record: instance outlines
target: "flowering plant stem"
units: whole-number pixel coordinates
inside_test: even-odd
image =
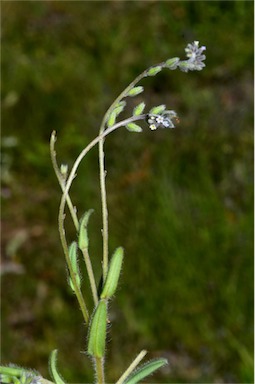
[[[107,332],[109,300],[114,296],[118,283],[123,261],[124,251],[122,247],[118,247],[113,254],[109,264],[108,229],[108,213],[105,182],[106,174],[104,162],[104,143],[106,136],[123,126],[132,132],[141,132],[142,128],[136,123],[141,120],[147,122],[151,131],[160,128],[175,128],[174,121],[177,117],[175,111],[167,110],[165,105],[154,106],[148,113],[144,113],[145,103],[141,102],[134,108],[132,116],[116,123],[116,119],[126,106],[124,98],[133,97],[143,92],[143,86],[136,86],[144,77],[154,76],[164,68],[172,70],[178,68],[184,72],[200,70],[205,66],[203,62],[206,57],[203,53],[205,47],[199,47],[199,42],[195,41],[194,43],[188,44],[185,50],[188,60],[182,61],[178,58],[169,59],[147,69],[134,79],[116,99],[104,115],[98,136],[89,143],[81,152],[76,159],[69,173],[66,165],[58,166],[55,149],[56,133],[52,133],[50,143],[50,149],[52,164],[62,191],[62,195],[59,207],[58,218],[58,229],[68,269],[68,282],[78,301],[85,324],[89,325],[88,336],[87,354],[91,356],[94,364],[95,374],[97,384],[105,384],[105,373],[104,369],[106,336]],[[89,253],[89,239],[87,231],[87,225],[92,210],[87,211],[79,221],[77,211],[72,202],[69,192],[76,175],[77,170],[82,160],[93,147],[99,144],[99,167],[102,214],[103,255],[102,260],[102,287],[98,290]],[[144,349],[138,355],[115,384],[136,384],[159,368],[167,364],[167,360],[163,358],[153,359],[139,367],[138,365],[147,353]],[[14,370],[0,367],[0,382],[6,383],[17,382],[16,378],[21,376],[20,383],[31,384],[47,383],[44,379],[33,372],[22,369]],[[93,311],[89,310],[81,288],[81,280],[79,265],[79,252],[81,252],[86,266],[94,307]],[[67,204],[77,235],[78,241],[74,241],[69,245],[66,237],[65,226],[65,210]],[[55,384],[66,384],[57,370],[57,350],[53,350],[50,357],[50,368]]]
[[[56,135],[55,131],[51,134],[50,149],[52,164],[62,191],[62,195],[59,207],[58,218],[58,230],[68,269],[68,282],[78,301],[85,324],[89,326],[88,334],[87,353],[93,360],[97,384],[105,384],[105,373],[104,369],[106,336],[107,332],[109,300],[114,296],[118,283],[123,261],[124,251],[122,247],[118,247],[113,254],[109,263],[108,241],[109,237],[108,224],[108,213],[105,182],[106,174],[104,162],[104,143],[106,136],[121,127],[125,127],[132,132],[141,132],[142,128],[135,122],[140,120],[146,121],[152,131],[158,128],[175,128],[174,119],[178,119],[175,111],[167,110],[165,105],[154,106],[148,113],[144,113],[145,103],[141,102],[134,108],[132,116],[116,123],[116,118],[124,109],[127,102],[123,98],[133,97],[143,92],[143,86],[136,86],[142,79],[148,76],[154,76],[164,68],[172,70],[179,68],[183,72],[202,70],[205,65],[204,46],[199,47],[199,41],[194,41],[185,48],[187,60],[182,61],[177,57],[165,61],[149,68],[144,71],[132,81],[116,99],[105,114],[100,127],[98,136],[83,149],[75,161],[69,173],[66,165],[58,165],[55,152]],[[102,279],[102,287],[98,290],[89,253],[89,240],[87,230],[88,221],[92,210],[87,211],[79,221],[77,211],[72,202],[69,192],[76,175],[77,170],[82,160],[93,147],[98,144],[99,148],[99,173],[102,208],[103,236]],[[163,358],[152,359],[145,364],[138,366],[147,352],[143,349],[116,382],[116,384],[136,384],[161,367],[167,364],[167,360]],[[10,383],[37,384],[52,383],[45,379],[37,372],[18,367],[11,366],[7,367],[0,366],[0,382],[6,384]],[[94,307],[93,311],[89,310],[81,288],[81,280],[79,265],[79,254],[81,250],[87,271]],[[73,241],[69,246],[65,231],[65,210],[67,204],[77,235],[78,241]],[[66,384],[57,370],[57,352],[55,348],[50,355],[50,366],[51,374],[55,384]]]
[[[106,276],[108,268],[108,243],[109,239],[108,226],[108,213],[106,193],[106,185],[105,183],[106,173],[104,165],[104,137],[99,142],[99,163],[100,185],[101,197],[102,207],[103,239],[103,280],[105,281]],[[108,109],[105,114],[100,127],[99,135],[102,135],[105,130],[106,123],[110,113],[118,103],[121,100],[127,95],[129,90],[133,88],[145,75],[147,71],[144,71],[133,81],[127,86],[123,92],[119,95]]]
[[[62,190],[62,195],[59,208],[58,222],[60,237],[68,268],[71,287],[77,298],[86,324],[90,323],[88,351],[94,361],[94,365],[98,384],[105,384],[104,367],[105,344],[108,301],[116,289],[123,257],[122,247],[112,258],[109,269],[109,248],[108,213],[106,191],[106,174],[104,158],[104,143],[106,136],[122,126],[126,126],[129,130],[137,132],[143,130],[134,122],[145,119],[149,124],[150,129],[154,130],[161,126],[165,128],[174,128],[173,119],[178,117],[174,111],[166,110],[164,105],[152,108],[148,115],[143,113],[145,103],[141,103],[135,108],[131,117],[116,123],[115,119],[124,108],[126,103],[123,98],[135,96],[143,91],[143,86],[135,86],[145,77],[155,75],[164,68],[175,69],[179,66],[182,71],[195,70],[201,70],[204,65],[203,61],[206,57],[202,54],[205,47],[199,47],[198,42],[188,45],[185,50],[188,57],[187,61],[182,61],[178,58],[171,59],[145,70],[131,82],[115,100],[104,115],[100,128],[98,136],[93,140],[81,151],[68,175],[66,167],[58,168],[54,146],[56,139],[54,131],[51,138],[51,156],[54,169]],[[102,213],[102,227],[103,246],[102,269],[102,293],[98,292],[88,250],[88,239],[83,241],[86,246],[80,247],[85,263],[88,275],[95,308],[91,316],[89,312],[81,291],[76,252],[72,251],[72,255],[70,255],[64,227],[65,215],[65,207],[67,203],[77,233],[81,231],[81,222],[79,223],[76,210],[72,203],[69,192],[80,163],[89,151],[97,144],[99,145],[99,172]],[[165,364],[165,359],[153,360],[140,368],[134,373],[136,367],[145,355],[147,351],[142,351],[116,383],[121,384],[135,383],[137,378],[145,377],[156,369]],[[83,236],[87,238],[87,233]],[[77,249],[73,246],[72,250]]]
[[[74,179],[78,167],[82,160],[89,151],[97,144],[109,134],[120,127],[129,123],[133,121],[144,119],[146,115],[141,115],[134,117],[134,116],[122,121],[107,129],[99,135],[86,146],[80,154],[76,160],[71,170],[68,178],[65,184],[59,179],[61,188],[63,192],[61,200],[59,209],[58,222],[60,238],[61,242],[72,281],[74,281],[75,294],[80,305],[83,316],[85,323],[89,323],[89,313],[87,307],[80,290],[77,285],[75,279],[71,266],[69,257],[67,240],[66,239],[64,226],[65,212],[64,214],[65,206],[66,202],[70,202],[68,204],[75,227],[76,227],[77,223],[77,218],[75,210],[68,193]],[[95,290],[94,283],[92,283],[91,288],[95,296]],[[54,142],[55,132],[53,132],[51,142]],[[92,278],[92,273],[89,267],[88,273]],[[94,277],[90,280],[93,281]],[[58,175],[60,172],[58,169]]]

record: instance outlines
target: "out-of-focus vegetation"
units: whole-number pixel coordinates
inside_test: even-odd
[[[49,153],[49,138],[52,130],[57,130],[58,137],[57,148],[59,160],[70,165],[85,145],[96,136],[104,113],[113,100],[135,76],[149,66],[175,56],[183,57],[186,43],[198,40],[207,47],[207,66],[202,72],[186,73],[166,71],[144,82],[147,108],[164,103],[179,114],[181,122],[176,130],[160,130],[152,132],[145,128],[143,134],[132,134],[122,128],[106,140],[107,187],[108,191],[111,251],[121,244],[125,249],[125,262],[121,285],[111,306],[111,323],[107,361],[109,381],[115,381],[142,347],[151,351],[151,357],[166,356],[171,364],[152,378],[154,382],[253,383],[252,353],[253,339],[253,240],[252,235],[253,105],[253,1],[129,1],[75,2],[53,1],[31,2],[2,2],[2,174],[2,251],[2,364],[11,362],[36,369],[46,376],[49,352],[59,348],[59,367],[64,377],[71,382],[92,382],[92,372],[89,359],[85,356],[86,340],[80,312],[75,299],[66,287],[66,272],[57,232],[57,215],[60,191],[52,170]],[[101,228],[97,153],[94,149],[81,167],[72,192],[80,213],[90,208],[96,209],[90,224],[92,260],[100,269]],[[143,101],[139,95],[133,102]],[[73,232],[70,224],[70,241]]]

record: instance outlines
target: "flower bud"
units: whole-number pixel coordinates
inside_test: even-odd
[[[176,69],[179,63],[180,59],[177,57],[169,59],[165,62],[166,67],[172,70]]]
[[[161,65],[157,65],[159,66],[156,66],[149,68],[146,74],[148,76],[154,76],[161,71],[163,67]]]
[[[127,96],[135,96],[143,92],[144,88],[141,86],[136,86],[138,87],[133,87],[127,94]]]
[[[145,106],[145,104],[146,103],[142,102],[136,106],[133,111],[133,116],[138,116],[142,114],[144,110]]]
[[[134,123],[128,123],[126,126],[127,129],[131,132],[142,132],[142,128],[138,125]]]

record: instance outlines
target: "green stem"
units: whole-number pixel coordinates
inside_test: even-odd
[[[113,126],[107,129],[101,134],[99,135],[93,140],[85,147],[77,158],[69,174],[69,176],[66,182],[62,196],[62,200],[64,201],[62,209],[65,208],[65,205],[68,193],[73,181],[75,177],[76,172],[82,160],[90,150],[109,134],[119,128],[126,125],[131,122],[140,120],[144,120],[147,114],[143,114],[138,116],[133,116],[118,123],[117,123]]]
[[[103,358],[99,358],[95,357],[95,365],[97,377],[97,384],[103,384],[105,383],[104,372],[104,360]]]
[[[90,283],[90,285],[94,302],[95,306],[96,307],[98,303],[98,297],[96,284],[94,275],[91,262],[88,251],[88,249],[83,249],[82,252],[86,266]]]
[[[106,185],[105,181],[106,173],[104,166],[104,152],[103,148],[104,144],[104,139],[102,139],[99,143],[99,162],[100,184],[101,197],[102,211],[102,215],[103,229],[102,233],[103,239],[103,262],[102,266],[103,270],[103,282],[105,281],[107,273],[108,267],[108,252],[109,254],[108,247],[109,236],[108,233],[108,212],[106,194]]]
[[[63,249],[70,274],[74,287],[76,295],[84,317],[85,323],[88,323],[89,319],[89,316],[87,308],[81,292],[77,285],[75,277],[71,267],[70,259],[69,258],[68,247],[65,235],[64,223],[65,213],[64,213],[67,200],[68,193],[76,174],[77,169],[80,163],[84,157],[101,139],[105,137],[110,133],[122,126],[127,124],[130,122],[139,120],[144,119],[146,115],[141,115],[139,116],[133,116],[129,118],[118,123],[104,131],[101,135],[98,136],[87,145],[77,158],[71,170],[68,178],[65,184],[59,208],[59,213],[58,217],[59,229],[60,238]]]
[[[78,287],[69,256],[69,252],[68,245],[66,239],[64,225],[64,220],[65,216],[64,212],[64,208],[66,200],[62,198],[61,201],[59,209],[58,223],[59,229],[60,238],[64,253],[66,261],[70,275],[74,288],[75,294],[76,296],[82,312],[85,323],[89,323],[89,313],[84,299],[81,292],[80,288]]]
[[[56,159],[55,143],[56,141],[56,133],[57,132],[53,131],[51,136],[50,143],[50,151],[53,168],[55,172],[57,178],[59,182],[61,188],[63,193],[65,186],[65,181],[66,181],[61,173],[58,165]],[[79,222],[77,217],[76,210],[73,205],[69,195],[67,195],[66,199],[68,207],[76,229],[78,231],[79,226]]]
[[[108,243],[109,239],[108,228],[108,213],[107,204],[106,189],[105,180],[106,174],[104,164],[104,139],[101,139],[99,143],[99,165],[100,181],[100,185],[102,208],[102,217],[103,229],[102,233],[103,237],[103,281],[105,281],[107,273],[108,267]],[[140,80],[146,76],[147,70],[146,70],[138,76],[137,76],[135,80],[130,83],[120,95],[119,95],[108,109],[104,116],[102,123],[100,127],[99,136],[105,131],[105,126],[110,112],[118,102],[127,96],[128,91],[134,87]]]

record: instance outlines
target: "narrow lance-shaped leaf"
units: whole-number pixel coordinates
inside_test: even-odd
[[[145,103],[143,102],[142,102],[136,106],[133,111],[133,116],[138,116],[143,113],[145,107]]]
[[[142,132],[142,128],[138,125],[134,123],[130,123],[126,125],[126,128],[131,132]]]
[[[121,247],[117,248],[113,255],[111,259],[109,268],[106,279],[101,296],[102,300],[104,298],[111,298],[114,294],[116,290],[118,283],[121,269],[123,261],[123,249],[124,248]]]
[[[163,359],[156,359],[149,362],[145,364],[139,368],[134,372],[125,380],[124,384],[135,384],[137,383],[154,372],[158,369],[167,364],[168,364],[168,360],[161,358]]]
[[[133,88],[127,93],[127,96],[135,96],[143,92],[144,88],[142,86],[138,86]]]
[[[72,242],[69,248],[69,256],[71,264],[72,271],[74,274],[76,283],[79,288],[80,288],[81,284],[80,271],[79,272],[78,259],[77,248],[77,244],[76,242]],[[69,278],[69,283],[73,291],[75,291],[73,283],[71,276]]]
[[[104,356],[105,350],[106,331],[107,317],[107,304],[105,300],[100,300],[93,315],[89,332],[88,347],[87,352],[92,356],[100,358]]]
[[[57,350],[53,350],[50,356],[49,365],[50,370],[52,378],[53,378],[56,384],[65,384],[64,380],[61,377],[57,370],[56,364],[57,360]]]
[[[79,229],[78,244],[78,245],[81,250],[86,249],[88,248],[89,242],[88,234],[87,229],[88,222],[91,214],[92,214],[93,210],[94,209],[90,209],[83,215],[80,221]]]

